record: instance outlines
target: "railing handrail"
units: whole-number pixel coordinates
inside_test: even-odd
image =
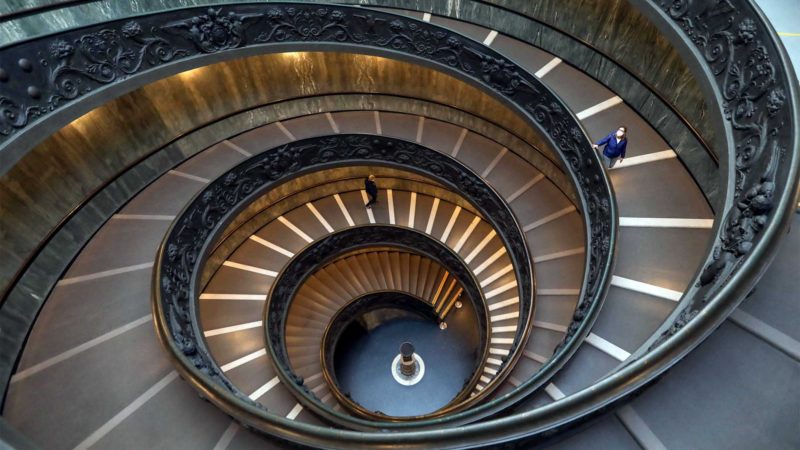
[[[120,179],[125,171],[98,185],[95,189],[86,194],[85,199],[78,205],[74,207],[52,227],[26,259],[21,263],[8,284],[9,288],[0,297],[0,308],[8,295],[31,265],[38,254],[46,247],[61,228],[70,220],[88,203],[112,184]],[[232,112],[184,132],[152,151],[145,154],[130,163],[129,169],[145,161],[162,150],[180,141],[193,133],[231,118],[267,107],[272,104],[261,104]],[[415,97],[406,97],[394,94],[375,94],[358,93],[350,95],[374,95],[388,97],[407,98],[413,100],[422,101]],[[308,97],[294,97],[284,101],[294,101],[308,98],[325,97],[332,94],[316,94]],[[482,118],[487,122],[522,140],[519,136],[514,135],[513,131],[504,128],[498,124]],[[394,111],[389,111],[393,113],[423,116],[423,113],[401,113]],[[468,114],[472,114],[453,106],[446,105],[450,108]],[[431,100],[423,100],[428,103],[445,106],[444,103],[438,103]],[[364,111],[360,110],[343,109],[334,112]],[[487,135],[480,135],[485,138],[502,145]],[[559,188],[564,195],[569,197],[568,193]],[[298,115],[301,117],[318,113]],[[241,133],[250,131],[254,128],[249,128]],[[273,120],[263,125],[273,124]],[[480,134],[478,131],[472,130],[470,132]],[[509,148],[509,152],[518,153]],[[283,100],[275,103],[280,104]]]
[[[6,21],[37,14],[44,12],[56,10],[68,7],[97,2],[99,0],[55,0],[48,3],[30,7],[23,7],[7,13],[0,14],[0,21]]]
[[[396,307],[395,298],[390,301],[383,300],[390,296],[402,295],[410,298],[413,303],[422,305],[416,308],[420,310],[425,309],[429,317],[441,322],[442,318],[428,301],[404,290],[381,289],[362,294],[345,303],[333,314],[324,330],[321,340],[320,354],[323,377],[334,397],[345,408],[353,413],[369,419],[378,420],[391,420],[393,416],[369,410],[348,396],[341,392],[333,368],[333,359],[332,351],[336,348],[344,327],[350,324],[354,319],[351,314],[363,314],[365,309],[372,310],[380,308]],[[461,395],[457,395],[444,408],[455,402]],[[405,309],[407,304],[401,305],[399,309]],[[462,392],[468,390],[462,388]]]
[[[231,239],[239,234],[237,241],[239,245],[250,236],[242,238],[240,233],[243,227],[247,226],[261,214],[275,206],[275,204],[283,202],[304,194],[311,190],[321,188],[330,183],[326,180],[306,186],[303,190],[285,195],[278,198],[272,204],[253,212],[249,218],[233,228],[227,229],[227,233],[221,235],[216,244],[211,251],[211,256],[217,256],[221,260],[218,264],[227,259],[235,249],[231,249],[225,252],[224,256],[219,256],[217,252]],[[400,175],[384,176],[379,175],[382,186],[390,186],[394,192],[420,192],[418,191],[411,191],[404,187],[393,186],[394,182],[411,183],[428,188],[435,188],[440,193],[445,192],[446,196],[457,195],[427,180],[409,178]],[[360,192],[364,176],[347,176],[336,180],[338,182],[358,182],[358,187],[337,192],[340,195],[355,192]],[[306,202],[304,201],[300,204],[284,210],[283,215],[302,208]],[[311,202],[327,197],[329,195],[321,194],[307,200]],[[205,289],[205,284],[201,284],[201,289]]]
[[[293,26],[283,23],[284,13],[297,18],[296,11],[303,11],[303,20],[331,20],[331,28],[337,31],[334,41],[347,40],[353,35],[361,47],[367,44],[391,45],[394,52],[406,51],[418,58],[431,59],[455,74],[470,74],[466,79],[479,85],[488,85],[490,92],[517,106],[519,112],[538,128],[548,130],[548,138],[572,167],[570,174],[581,190],[581,204],[587,229],[587,267],[578,308],[582,314],[576,314],[568,333],[569,343],[559,354],[563,359],[557,364],[551,361],[552,374],[568,355],[575,351],[581,338],[586,335],[610,281],[610,267],[616,235],[611,217],[617,216],[610,185],[597,156],[591,149],[579,122],[541,82],[506,60],[492,50],[459,35],[420,21],[389,15],[377,22],[362,15],[358,8],[338,7],[315,8],[308,5],[295,5],[291,6],[272,4],[265,10],[278,22],[282,32],[295,33]],[[343,30],[340,21],[347,17],[346,12],[352,12],[357,26],[366,26],[367,35],[355,30]],[[406,32],[429,42],[425,46],[414,44]],[[500,408],[498,401],[491,401],[483,412],[492,407]],[[299,39],[306,43],[311,37],[304,35]],[[451,420],[464,420],[463,416],[453,416]],[[539,377],[534,383],[542,384],[545,380]],[[333,35],[313,37],[331,39]],[[287,35],[281,34],[281,39],[284,43]],[[374,12],[379,17],[384,13]]]
[[[556,32],[565,35],[618,65],[626,73],[637,80],[658,98],[680,121],[707,152],[714,164],[719,165],[719,156],[711,149],[709,144],[690,121],[672,102],[667,100],[663,93],[654,87],[651,83],[640,76],[629,66],[616,60],[607,52],[588,41],[565,30],[543,21],[533,16],[525,14],[511,7],[485,0],[471,0],[480,4],[506,11],[512,14],[518,15]],[[14,20],[29,16],[61,9],[101,2],[103,0],[63,0],[28,8],[24,8],[5,14],[0,14],[0,22]],[[389,10],[396,9],[405,10],[409,8],[419,11],[423,9],[410,6],[399,7],[386,5],[380,6]],[[204,5],[198,4],[191,7],[213,7],[221,4],[211,1]],[[47,35],[56,35],[72,29],[72,28],[52,33]],[[510,34],[508,35],[517,39],[521,39]],[[572,65],[568,60],[563,62]],[[40,38],[45,36],[36,36]]]
[[[664,104],[680,121],[703,148],[715,165],[719,166],[719,157],[713,150],[710,145],[691,122],[672,102],[667,99],[665,95],[648,81],[636,73],[636,71],[627,65],[615,59],[614,57],[590,42],[565,30],[543,21],[533,16],[525,14],[510,7],[484,0],[472,0],[479,3],[488,5],[495,8],[508,11],[513,14],[522,16],[556,32],[566,35],[595,52],[613,62],[618,66],[626,73],[635,79],[644,86]],[[568,60],[563,62],[572,65]]]
[[[398,448],[425,445],[441,448],[469,445],[478,442],[493,442],[533,435],[542,431],[552,431],[571,420],[585,416],[624,399],[627,395],[650,382],[687,353],[712,331],[756,281],[773,254],[782,233],[793,212],[796,195],[799,138],[795,125],[799,110],[797,88],[793,79],[791,65],[774,32],[766,22],[757,7],[749,0],[726,2],[735,3],[756,26],[765,26],[766,56],[779,62],[778,66],[785,71],[780,87],[784,89],[781,103],[785,113],[789,108],[787,127],[791,129],[782,150],[783,163],[776,163],[773,175],[779,183],[771,188],[770,196],[773,200],[765,223],[747,249],[745,255],[721,252],[734,257],[715,266],[707,265],[716,273],[724,272],[726,282],[706,298],[706,307],[693,317],[685,316],[673,334],[667,335],[664,341],[649,352],[647,360],[638,359],[606,379],[587,389],[548,406],[532,411],[471,426],[427,432],[410,432],[394,434],[339,431],[321,431],[312,426],[278,418],[270,422],[276,435],[291,438],[302,432],[304,441],[312,445],[329,446],[345,443],[350,448],[365,448],[389,442]],[[745,40],[752,39],[750,26],[739,20],[730,25],[745,25],[739,38]],[[223,409],[229,413],[235,406],[228,397],[220,399]],[[244,413],[253,415],[257,412],[245,406]],[[731,199],[728,210],[738,206]],[[185,375],[192,375],[179,367],[179,371]],[[698,58],[699,64],[705,64],[704,58]],[[715,231],[718,238],[722,229]],[[674,2],[680,6],[689,4]],[[753,202],[751,197],[746,205]]]
[[[526,279],[532,275],[528,253],[520,227],[509,208],[498,194],[482,182],[478,176],[451,157],[412,143],[392,138],[364,135],[337,135],[329,137],[305,139],[287,144],[272,152],[264,152],[242,163],[212,182],[189,204],[172,225],[159,252],[154,277],[154,305],[158,319],[171,329],[165,336],[167,347],[179,361],[188,350],[192,362],[188,365],[195,366],[237,397],[242,397],[223,376],[205,349],[203,343],[192,336],[201,336],[192,312],[197,306],[192,302],[190,311],[174,303],[195,300],[196,272],[190,266],[200,267],[216,235],[243,207],[277,182],[283,183],[294,176],[341,165],[396,165],[435,179],[451,189],[458,187],[497,232],[514,265],[522,304],[512,355],[520,356],[519,345],[526,339],[529,328],[534,288]],[[514,359],[509,359],[494,379],[498,384],[514,365]],[[209,390],[202,376],[189,377],[193,383],[202,383],[201,391]],[[269,297],[273,301],[276,297],[274,284]],[[269,320],[277,319],[277,314],[268,314]],[[163,287],[165,301],[160,300]],[[480,392],[490,393],[488,386]],[[187,283],[188,291],[179,286]],[[275,345],[269,345],[270,351],[275,350]],[[476,394],[471,400],[480,400]],[[184,264],[187,257],[191,265]],[[225,211],[222,216],[215,211]],[[286,372],[287,381],[292,377]],[[188,278],[181,274],[187,271]]]
[[[298,9],[314,20],[322,21],[333,31],[325,35],[311,36],[304,35],[304,28],[282,29],[279,49],[302,48],[312,41],[319,42],[319,49],[359,49],[369,53],[390,55],[415,61],[425,61],[444,71],[458,76],[485,89],[514,108],[538,129],[545,131],[548,139],[569,166],[572,179],[579,188],[581,204],[587,229],[587,266],[579,305],[595,312],[608,286],[615,238],[613,219],[616,213],[610,185],[600,163],[598,155],[590,149],[586,135],[577,119],[563,106],[555,95],[532,76],[487,47],[457,34],[423,22],[375,11],[367,18],[359,8],[333,6],[268,4],[222,7],[226,14],[233,14],[239,24],[261,11],[262,17],[279,22],[272,30],[286,26],[280,21]],[[192,58],[191,63],[183,62],[183,69],[202,62],[204,53],[222,54],[226,57],[240,56],[239,41],[222,46],[216,36],[213,42],[204,42],[190,32],[170,34],[168,41],[162,32],[165,27],[173,29],[191,19],[215,21],[222,10],[185,9],[141,18],[137,21],[105,23],[103,29],[116,30],[121,42],[128,44],[150,38],[165,45],[181,43],[166,58],[177,61]],[[70,56],[70,50],[53,41],[52,52],[42,60],[53,62],[53,68]],[[55,86],[48,85],[44,92],[34,92],[40,96],[58,93],[73,95],[73,84]],[[576,344],[580,337],[586,333],[592,320],[590,313],[573,329],[577,330],[571,342]],[[196,351],[186,342],[170,342],[173,350],[190,353]],[[275,40],[273,32],[256,45],[265,47]],[[62,97],[67,101],[78,97],[87,100],[95,94],[79,92],[76,97]],[[162,60],[147,64],[147,69],[168,65]],[[183,310],[171,310],[176,321],[183,320]],[[352,21],[350,30],[343,30],[341,22],[345,19]],[[237,30],[230,30],[229,39],[239,38]],[[142,22],[148,26],[162,25],[143,32]],[[161,323],[158,328],[163,331],[170,323]],[[519,250],[528,253],[523,242]],[[173,254],[173,249],[166,246],[167,254]],[[144,35],[152,30],[158,36]],[[469,186],[459,185],[461,189],[469,191]],[[386,22],[374,23],[375,17]],[[512,213],[507,220],[515,223]],[[219,401],[224,406],[229,397]],[[208,378],[216,378],[213,370]],[[194,376],[204,377],[195,371]]]
[[[298,378],[292,368],[285,339],[285,328],[291,306],[297,293],[312,274],[357,249],[391,245],[402,251],[418,253],[444,267],[464,289],[476,312],[479,325],[480,354],[469,381],[456,398],[459,402],[429,414],[409,417],[392,417],[388,421],[399,423],[428,420],[466,408],[481,399],[466,397],[477,383],[482,374],[480,370],[488,357],[490,328],[487,302],[478,281],[466,263],[456,252],[422,232],[401,226],[366,224],[347,228],[330,234],[309,244],[302,250],[297,252],[282,269],[271,286],[264,309],[264,326],[268,352],[282,381],[299,396],[305,405],[322,417],[343,426],[370,428],[387,426],[386,421],[375,424],[374,420],[388,420],[378,415],[357,408],[366,421],[358,420],[334,410],[323,403],[305,387],[297,383]],[[349,247],[341,247],[346,242]]]
[[[744,242],[749,245],[737,250],[729,246],[720,248],[728,257],[720,264],[708,263],[706,273],[710,270],[713,276],[711,282],[706,275],[701,282],[705,286],[716,285],[716,289],[706,297],[706,307],[695,315],[677,320],[663,342],[650,351],[647,358],[639,358],[593,386],[543,408],[454,430],[446,429],[434,434],[423,431],[384,436],[365,433],[346,435],[356,441],[351,443],[354,449],[369,444],[392,442],[400,447],[435,441],[440,448],[471,442],[485,442],[494,438],[514,439],[533,435],[594,412],[624,399],[637,389],[647,384],[670,367],[706,337],[726,316],[755,282],[773,253],[777,242],[794,208],[798,172],[797,165],[800,136],[792,126],[797,123],[798,102],[797,91],[788,60],[774,33],[767,24],[767,38],[772,48],[760,49],[779,60],[785,72],[782,76],[782,91],[771,94],[767,110],[779,112],[786,102],[790,105],[781,112],[787,119],[783,136],[789,145],[778,149],[789,154],[788,164],[780,164],[780,157],[773,146],[767,163],[760,177],[745,190],[741,184],[733,196],[747,202],[728,201],[726,223],[715,229],[718,242],[725,227],[744,219],[741,215],[729,215],[733,207],[748,213],[761,213],[751,208],[754,202],[760,202],[759,194],[772,200],[777,193],[776,204],[768,204],[763,228],[743,230],[756,233]],[[739,21],[741,35],[737,38],[746,43],[753,40],[752,29],[755,20],[764,23],[759,11],[748,0],[742,2],[751,9],[748,21]],[[731,130],[727,130],[730,142],[734,141]],[[735,157],[735,148],[728,149]],[[719,283],[721,271],[724,283]],[[687,8],[689,4],[677,4]]]

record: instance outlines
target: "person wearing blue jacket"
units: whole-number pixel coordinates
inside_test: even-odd
[[[592,146],[596,150],[598,150],[600,146],[605,145],[603,152],[603,157],[609,169],[613,168],[618,159],[621,164],[624,159],[627,145],[627,127],[621,126],[614,132],[610,133],[602,139]]]

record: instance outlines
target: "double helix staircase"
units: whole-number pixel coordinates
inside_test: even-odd
[[[261,328],[264,305],[273,282],[295,255],[313,243],[342,230],[366,226],[394,226],[414,230],[441,243],[459,256],[482,290],[491,325],[488,353],[479,368],[480,376],[472,394],[478,394],[494,379],[509,356],[515,332],[525,324],[520,321],[520,301],[516,293],[517,283],[507,251],[494,228],[470,207],[465,208],[442,198],[396,189],[380,189],[378,203],[370,209],[364,207],[368,197],[363,189],[329,195],[304,204],[279,215],[242,241],[211,277],[200,297],[200,320],[212,354],[226,372],[243,364],[268,366]],[[287,312],[286,337],[288,355],[295,374],[303,378],[304,384],[326,404],[332,401],[323,372],[319,351],[324,333],[334,316],[349,302],[366,294],[383,291],[395,291],[408,293],[428,302],[443,323],[464,292],[458,280],[439,263],[407,252],[376,251],[357,254],[334,262],[313,273],[298,290]],[[279,390],[277,378],[272,377],[253,391],[251,398],[260,400],[270,410],[269,398],[261,396],[273,389]],[[379,175],[380,185],[392,185],[394,180]],[[231,381],[238,386],[242,382],[232,374]],[[561,277],[576,276],[564,270]]]
[[[323,367],[320,351],[326,343],[326,332],[340,310],[354,300],[370,294],[391,291],[410,295],[424,302],[443,320],[458,301],[463,291],[456,278],[438,263],[422,256],[400,251],[372,251],[343,258],[325,266],[307,279],[297,293],[288,313],[285,339],[293,372],[304,378],[306,386],[327,404],[333,400],[328,387],[329,380],[323,378]]]
[[[309,444],[304,436],[331,429],[341,449],[387,445],[381,434],[444,428],[439,441],[423,434],[402,444],[411,447],[490,447],[503,440],[502,434],[477,436],[478,429],[502,423],[539,431],[567,405],[587,397],[649,355],[693,295],[723,220],[689,166],[635,107],[580,69],[530,43],[465,20],[395,7],[389,12],[412,17],[466,35],[515,61],[555,93],[579,121],[587,138],[595,141],[621,124],[629,128],[628,157],[608,173],[618,213],[613,272],[586,334],[575,339],[567,356],[559,351],[574,338],[577,324],[588,318],[580,303],[590,277],[594,249],[587,246],[586,207],[546,169],[487,130],[420,113],[365,107],[359,110],[325,109],[270,121],[193,149],[194,156],[169,167],[124,202],[83,246],[50,292],[36,318],[7,389],[2,418],[41,448],[295,448],[285,440]],[[519,446],[625,448],[793,447],[800,442],[796,429],[800,391],[793,381],[800,374],[798,334],[790,318],[797,312],[796,283],[790,269],[796,262],[798,236],[792,233],[759,287],[706,341],[647,390],[589,421],[586,413],[560,418],[571,430],[550,425],[556,438],[517,442]],[[355,417],[339,400],[320,353],[328,326],[352,300],[387,291],[410,294],[428,304],[437,321],[446,324],[460,301],[468,302],[464,287],[445,264],[407,248],[365,248],[324,263],[300,284],[287,306],[280,338],[285,342],[286,362],[270,348],[269,310],[274,285],[309,248],[343,232],[364,227],[393,227],[415,232],[458,256],[483,297],[468,299],[487,312],[486,350],[462,399],[467,407],[416,428],[414,421],[383,424],[380,417]],[[412,142],[453,160],[476,176],[505,203],[522,235],[533,273],[534,296],[526,303],[510,248],[490,216],[461,191],[403,168],[354,160],[346,176],[316,180],[314,188],[294,186],[275,201],[264,201],[243,212],[213,244],[194,306],[198,334],[223,378],[242,394],[241,407],[294,423],[296,436],[241,419],[230,403],[214,404],[215,393],[196,382],[164,350],[170,346],[168,333],[154,334],[150,290],[158,289],[157,258],[164,238],[181,222],[186,206],[236,166],[310,140],[352,135]],[[378,174],[379,203],[367,210],[363,176]],[[731,424],[749,413],[753,425],[734,429]],[[565,174],[570,162],[550,161]],[[380,1],[359,10],[380,12]],[[610,403],[593,405],[593,414]],[[527,433],[508,431],[518,440]]]

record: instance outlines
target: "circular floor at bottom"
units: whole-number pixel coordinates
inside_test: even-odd
[[[474,341],[474,337],[466,335],[466,331],[452,326],[442,331],[434,321],[410,318],[400,318],[386,322],[369,332],[353,337],[346,343],[340,342],[338,346],[336,372],[341,390],[366,409],[394,416],[411,416],[431,413],[448,404],[461,390],[465,382],[470,378],[478,355],[475,346],[464,344]],[[405,386],[398,383],[391,374],[391,365],[399,350],[400,344],[406,341],[411,342],[415,348],[415,352],[425,361],[425,375],[419,382],[411,386]]]

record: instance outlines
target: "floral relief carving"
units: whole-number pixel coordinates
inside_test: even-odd
[[[47,65],[51,68],[48,81],[54,92],[49,99],[49,109],[52,110],[65,100],[70,100],[87,93],[93,89],[93,84],[102,85],[109,84],[137,73],[145,62],[152,66],[186,55],[186,51],[173,49],[166,39],[158,37],[143,37],[141,25],[137,22],[131,21],[122,25],[121,30],[105,29],[84,35],[71,42],[59,39],[50,44],[49,49],[52,60]]]
[[[262,32],[254,40],[261,43],[272,42],[322,40],[330,40],[340,42],[348,41],[357,43],[363,40],[351,32],[350,27],[343,23],[346,17],[345,13],[339,9],[319,8],[308,8],[290,7],[286,8],[270,7],[266,14],[267,20],[266,30]]]
[[[98,87],[122,80],[140,71],[144,63],[153,66],[187,55],[187,51],[174,48],[166,39],[155,36],[143,36],[142,26],[136,20],[123,23],[119,30],[107,28],[78,36],[73,39],[56,38],[39,51],[41,70],[30,70],[44,75],[43,82],[45,89],[35,88],[35,92],[43,91],[47,96],[34,105],[25,105],[32,101],[24,97],[40,98],[42,94],[30,95],[31,87],[27,89],[28,96],[20,95],[17,100],[5,95],[0,95],[0,136],[7,137],[24,128],[33,120],[55,110],[65,102],[83,95]]]
[[[207,13],[183,20],[175,21],[166,24],[162,28],[169,31],[181,31],[193,43],[198,50],[204,53],[213,53],[239,47],[245,44],[244,31],[254,20],[262,16],[257,13],[244,13],[240,14],[232,11],[222,12],[222,8],[208,8]]]
[[[28,126],[33,118],[47,115],[68,101],[74,100],[102,86],[124,80],[142,71],[194,55],[221,52],[250,45],[285,42],[345,42],[386,48],[433,60],[472,75],[508,96],[522,88],[537,92],[535,87],[521,76],[518,68],[504,59],[481,50],[482,46],[466,41],[463,37],[436,27],[409,19],[375,12],[365,14],[353,9],[307,5],[288,5],[252,6],[246,7],[208,8],[197,14],[187,10],[173,15],[185,16],[178,19],[169,19],[170,14],[156,15],[130,21],[122,21],[83,31],[67,32],[53,39],[44,39],[15,47],[6,60],[14,60],[19,55],[35,53],[40,57],[34,72],[46,72],[49,76],[38,79],[35,89],[38,93],[31,99],[24,89],[10,93],[0,92],[0,138],[6,138]]]
[[[0,96],[0,135],[5,136],[9,136],[17,129],[24,128],[33,119],[41,115],[45,112],[44,108],[37,106],[28,106],[21,104],[10,98],[5,96]]]
[[[786,153],[785,143],[794,131],[785,105],[787,101],[784,76],[776,65],[777,50],[769,30],[754,17],[754,12],[732,0],[704,3],[685,0],[675,0],[671,2],[661,2],[662,9],[678,23],[703,57],[714,75],[717,88],[723,100],[722,110],[735,143],[732,161],[735,176],[732,207],[725,213],[712,254],[700,276],[697,285],[700,290],[690,308],[685,309],[677,322],[657,341],[656,345],[681,329],[719,288],[728,282],[756,245],[762,232],[773,215],[780,171],[786,169],[782,162]]]
[[[504,201],[475,174],[447,156],[412,143],[384,137],[360,135],[339,135],[295,142],[264,152],[239,165],[207,186],[200,196],[187,207],[167,237],[159,266],[161,275],[159,282],[162,308],[174,343],[191,364],[238,396],[243,395],[226,380],[206,350],[202,341],[194,332],[196,319],[191,312],[195,296],[191,275],[202,265],[204,245],[223,227],[227,219],[261,192],[288,180],[301,171],[321,169],[348,161],[358,160],[381,164],[402,165],[435,177],[457,188],[478,207],[485,219],[491,223],[503,241],[517,273],[519,296],[525,307],[521,308],[519,323],[525,323],[533,308],[533,277],[526,243],[517,224]],[[271,295],[270,309],[277,309],[265,319],[272,348],[279,357],[276,363],[283,364],[286,372],[303,391],[303,379],[291,373],[282,342],[283,314],[292,298],[293,278],[310,272],[327,253],[343,248],[345,240],[350,246],[376,238],[366,232],[353,236],[335,235],[292,266],[292,275],[277,280]],[[456,274],[461,263],[456,256],[439,252],[422,242],[415,242],[415,248],[426,249]],[[516,342],[511,351],[516,351],[526,330],[519,328],[516,335]],[[479,292],[473,289],[467,293],[473,298],[480,298]],[[407,239],[398,230],[397,242]],[[461,284],[472,285],[464,276]]]
[[[30,98],[24,89],[16,88],[7,93],[0,84],[0,143],[28,127],[34,118],[39,119],[61,107],[101,88],[163,65],[204,54],[225,52],[249,46],[291,42],[331,44],[341,43],[404,54],[426,60],[468,79],[525,110],[548,135],[573,172],[589,227],[587,244],[591,251],[587,272],[591,277],[579,303],[586,310],[598,301],[603,286],[607,284],[614,244],[610,232],[614,207],[601,167],[577,121],[552,93],[537,79],[486,46],[431,24],[378,11],[368,11],[360,8],[303,4],[250,4],[212,8],[176,10],[126,21],[113,22],[23,44],[4,50],[4,59],[15,60],[23,54],[35,53],[39,56],[31,71],[40,98]],[[202,196],[203,206],[182,219],[168,252],[174,264],[162,274],[168,278],[163,285],[170,308],[178,308],[170,321],[187,333],[174,339],[193,355],[203,353],[183,338],[195,339],[182,311],[189,300],[186,286],[198,255],[188,250],[209,237],[218,219],[225,216],[236,204],[235,200],[312,162],[304,160],[304,149],[294,146],[276,150],[249,170],[229,176],[226,192],[208,191]],[[402,164],[417,164],[437,176],[448,176],[448,167],[445,162],[426,159],[395,145],[379,152],[373,144],[356,142],[346,155],[353,158],[380,154]],[[487,197],[486,188],[463,175],[453,178],[455,184],[481,208]],[[320,162],[343,150],[334,146],[316,156]],[[511,224],[514,218],[503,207],[496,213]],[[576,314],[576,321],[586,325],[591,319],[588,314]],[[527,249],[523,242],[512,248]]]

